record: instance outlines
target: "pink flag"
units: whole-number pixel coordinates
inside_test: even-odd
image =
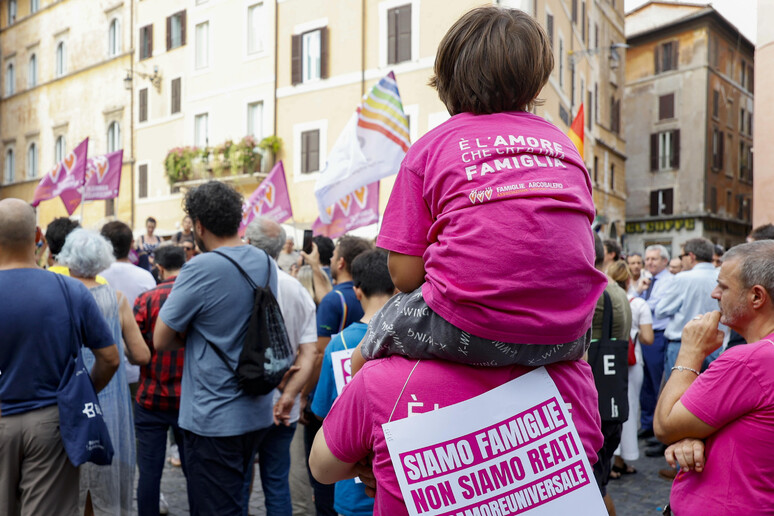
[[[42,178],[35,191],[32,203],[36,207],[41,201],[53,199],[57,196],[61,197],[69,214],[72,214],[80,202],[80,194],[79,189],[83,183],[87,159],[88,137],[72,151],[67,154],[64,160],[58,163]]]
[[[331,224],[324,224],[319,217],[313,224],[312,228],[315,235],[322,235],[332,238],[336,238],[354,229],[376,223],[379,216],[379,180],[360,188],[342,198],[331,207],[326,208],[326,212],[331,219]]]
[[[123,150],[119,150],[108,154],[88,159],[86,168],[85,179],[85,190],[83,196],[83,201],[109,199],[117,197],[119,192],[123,154]]]
[[[257,216],[263,216],[273,220],[277,223],[281,223],[292,217],[292,210],[288,192],[283,163],[279,161],[246,202],[243,208],[243,217],[238,234],[243,235],[246,227]]]

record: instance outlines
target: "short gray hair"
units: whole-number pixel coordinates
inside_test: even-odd
[[[658,244],[648,246],[645,250],[646,253],[650,251],[657,250],[662,258],[668,262],[670,259],[670,255],[668,251],[665,246]]]
[[[271,257],[276,260],[278,257],[287,239],[285,231],[279,223],[265,217],[256,217],[247,227],[245,233],[245,237],[250,244],[265,251]]]
[[[93,278],[100,272],[106,269],[115,261],[112,244],[105,237],[94,231],[78,228],[71,232],[67,237],[64,245],[57,257],[57,261],[62,265],[69,267],[73,275],[85,278]]]
[[[747,290],[755,285],[762,285],[774,302],[774,240],[761,240],[735,246],[725,253],[722,258],[724,263],[734,259],[742,261],[739,276],[743,287]]]
[[[706,238],[697,237],[697,238],[690,239],[683,244],[684,253],[693,253],[695,256],[697,261],[704,262],[712,262],[714,251],[714,244]]]

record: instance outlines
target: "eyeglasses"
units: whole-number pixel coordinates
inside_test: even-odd
[[[689,253],[684,253],[680,255],[679,256],[680,260],[681,259],[685,257],[687,257],[691,254]]]
[[[183,248],[187,251],[193,251],[194,249],[194,247],[192,246],[183,246]]]

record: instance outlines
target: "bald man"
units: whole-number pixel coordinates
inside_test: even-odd
[[[18,199],[0,200],[0,291],[11,295],[14,301],[0,304],[0,408],[2,412],[2,428],[0,442],[0,514],[34,514],[39,515],[74,514],[78,508],[79,471],[70,463],[61,440],[56,393],[66,366],[79,345],[91,348],[96,360],[90,375],[96,390],[101,390],[109,381],[119,364],[119,355],[110,331],[89,291],[81,282],[40,269],[35,260],[36,243],[43,237],[36,225],[34,212],[28,204]],[[77,324],[83,341],[78,343],[72,342],[73,324]],[[70,300],[72,316],[65,306],[65,289]]]

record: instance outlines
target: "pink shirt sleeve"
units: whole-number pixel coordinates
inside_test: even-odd
[[[403,164],[399,172],[385,211],[379,235],[376,242],[379,247],[399,253],[414,256],[422,256],[429,245],[427,238],[433,221],[433,217],[423,195],[423,178]]]
[[[357,374],[345,387],[332,406],[330,411],[323,421],[323,429],[328,447],[334,456],[345,463],[355,463],[369,454],[373,446],[372,431],[373,425],[372,420],[373,410],[369,403],[363,374]]]
[[[765,397],[762,388],[755,375],[746,362],[730,355],[735,354],[726,352],[713,362],[710,368],[701,374],[681,397],[681,402],[694,415],[707,424],[715,428],[721,428],[734,420],[755,409]]]

